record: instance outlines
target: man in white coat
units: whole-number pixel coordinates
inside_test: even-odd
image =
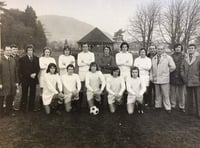
[[[169,95],[169,78],[170,72],[174,71],[176,67],[174,62],[171,56],[167,55],[163,46],[159,46],[157,50],[157,55],[155,55],[152,59],[152,80],[155,85],[156,93],[155,104],[155,108],[161,108],[163,102],[164,107],[167,112],[167,113],[171,113],[171,107]]]

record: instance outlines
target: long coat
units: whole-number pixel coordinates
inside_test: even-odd
[[[196,52],[193,56],[191,61],[189,61],[189,56],[188,54],[186,55],[184,60],[181,65],[181,75],[186,85],[186,86],[191,87],[195,87],[200,86],[200,55],[197,53]]]
[[[170,72],[174,71],[176,67],[174,62],[171,56],[170,56],[165,53],[164,52],[161,56],[159,63],[158,62],[157,55],[152,58],[152,69],[151,71],[153,83],[158,84],[165,84],[169,83],[170,76]]]
[[[1,83],[3,87],[4,88],[0,89],[0,96],[15,95],[16,93],[16,84],[18,81],[17,70],[15,60],[14,58],[9,58],[9,60],[4,56],[1,57],[0,66],[0,85]]]
[[[184,54],[180,53],[175,53],[171,55],[176,65],[176,69],[172,72],[170,74],[170,84],[177,85],[184,85],[184,82],[181,76],[180,71],[181,65],[184,59]]]

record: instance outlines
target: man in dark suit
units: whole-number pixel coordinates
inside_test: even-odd
[[[20,81],[22,84],[22,96],[21,100],[20,109],[25,112],[26,112],[27,103],[28,101],[28,107],[29,111],[33,111],[34,109],[34,105],[36,94],[36,85],[38,84],[38,80],[39,66],[39,58],[33,54],[34,52],[34,46],[30,44],[31,45],[27,45],[26,50],[26,52],[27,54],[21,58],[20,58],[19,62],[20,76]],[[29,92],[31,93],[28,95],[28,91]],[[29,96],[29,100],[28,97]]]
[[[14,115],[13,113],[12,106],[13,100],[16,93],[16,87],[18,86],[18,82],[16,68],[16,64],[14,59],[10,57],[11,53],[11,49],[10,46],[6,46],[4,50],[4,54],[1,58],[0,61],[0,114],[5,115],[3,114],[10,115]]]

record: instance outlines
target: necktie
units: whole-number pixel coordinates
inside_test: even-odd
[[[192,57],[192,55],[189,55],[189,60],[191,63]]]
[[[157,55],[157,65],[158,65],[160,61],[161,55]]]
[[[33,57],[31,55],[29,58],[31,62],[33,61]]]

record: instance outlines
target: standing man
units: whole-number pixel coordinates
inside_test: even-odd
[[[11,57],[12,51],[10,47],[11,46],[6,46],[4,50],[4,54],[1,58],[0,65],[0,113],[4,113],[7,115],[15,115],[11,112],[13,111],[12,106],[15,94],[16,94],[16,88],[18,85],[17,72],[15,60]],[[4,109],[5,107],[5,111]]]
[[[158,108],[162,108],[162,104],[163,104],[165,109],[167,112],[167,113],[171,113],[171,107],[169,95],[169,89],[170,72],[174,71],[176,67],[172,57],[166,54],[165,51],[164,47],[160,46],[157,50],[157,55],[153,57],[152,62],[152,78],[153,82],[155,85],[156,93],[155,104],[155,108],[160,109]]]
[[[12,51],[11,57],[13,57],[16,63],[17,76],[19,76],[19,70],[20,72],[19,67],[19,57],[20,59],[18,48],[16,44],[13,44],[9,47],[11,47],[11,51]],[[13,109],[15,110],[19,110],[19,105],[21,98],[21,86],[19,83],[19,87],[18,85],[16,93],[13,103]]]
[[[113,67],[116,66],[114,58],[111,54],[111,48],[109,46],[105,46],[103,50],[103,56],[100,57],[98,61],[98,64],[100,68],[102,73],[104,74],[105,78],[105,79],[109,77]]]
[[[186,85],[187,96],[186,97],[186,113],[189,114],[196,114],[197,117],[200,118],[200,57],[198,51],[197,53],[196,45],[194,44],[190,44],[185,57],[181,65],[181,75]],[[194,105],[196,108],[196,113],[194,113]]]
[[[150,76],[149,91],[149,100],[150,104],[149,105],[150,107],[154,107],[155,105],[155,85],[152,81],[151,75]],[[152,59],[157,53],[157,47],[155,45],[151,45],[148,49],[148,52],[147,57],[149,57],[152,61]],[[151,74],[151,72],[149,73]]]
[[[26,52],[27,54],[21,58],[20,58],[19,62],[20,72],[20,80],[22,84],[22,93],[21,104],[20,109],[25,112],[26,112],[27,103],[28,101],[28,109],[31,111],[33,111],[34,107],[34,103],[36,94],[36,86],[38,83],[38,74],[40,69],[39,65],[39,61],[38,57],[37,57],[33,54],[34,52],[34,47],[32,44],[28,44],[26,48]],[[28,91],[29,92],[31,93],[28,95]],[[29,96],[29,100],[28,97]]]
[[[126,42],[122,42],[120,46],[121,51],[120,52],[116,54],[116,63],[120,70],[120,74],[124,79],[125,81],[127,77],[130,77],[130,69],[133,65],[133,58],[132,54],[128,52],[129,48],[129,44]]]
[[[83,104],[86,104],[86,95],[85,78],[86,74],[89,70],[89,67],[91,63],[95,61],[95,58],[94,53],[93,53],[89,51],[89,47],[87,43],[83,43],[81,47],[82,49],[82,53],[81,51],[78,55],[77,63],[79,67],[79,75],[81,82],[81,87],[79,103],[80,103],[79,106],[80,104],[79,108],[81,105],[83,100],[85,103]]]
[[[181,110],[179,111],[185,112],[185,105],[184,88],[184,82],[182,78],[181,77],[180,69],[181,67],[181,63],[183,62],[184,58],[184,54],[182,53],[183,49],[183,46],[180,44],[176,44],[174,47],[174,53],[171,55],[175,63],[176,67],[175,72],[174,70],[171,74],[170,72],[170,91],[171,107],[174,108],[176,107],[176,103],[178,102],[178,108]]]
[[[106,81],[112,76],[110,75],[112,70],[114,66],[116,66],[114,58],[111,54],[111,48],[109,46],[105,46],[103,50],[103,56],[100,57],[98,61],[98,66],[99,64],[100,69],[103,74]],[[101,104],[105,106],[106,106],[107,102],[107,92],[104,88],[104,90],[101,96]]]

